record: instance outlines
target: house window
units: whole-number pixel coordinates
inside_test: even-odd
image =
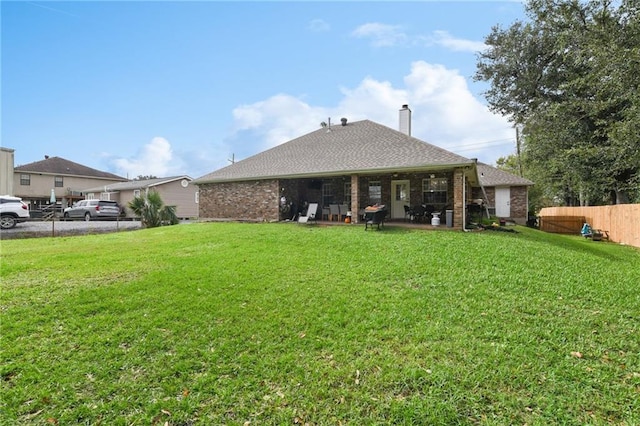
[[[344,185],[344,202],[350,209],[352,199],[351,190],[351,183],[349,182],[345,182]]]
[[[100,200],[106,201],[110,201],[110,193],[106,192],[102,192],[100,195]]]
[[[30,175],[28,174],[21,174],[20,177],[20,185],[26,186],[30,186]]]
[[[370,181],[369,184],[369,201],[370,205],[379,204],[381,204],[382,200],[381,195],[381,182],[379,181]]]
[[[329,183],[323,183],[322,186],[322,201],[324,206],[326,206],[332,203],[333,203],[333,192],[332,185]]]
[[[139,198],[141,193],[140,189],[135,189],[133,192],[133,196]]]
[[[54,187],[62,187],[64,186],[63,177],[61,176],[55,176],[54,179]]]
[[[89,193],[86,195],[86,199],[88,200],[92,200],[95,199],[95,194],[93,193]]]
[[[199,202],[199,192],[195,192],[195,203],[198,204]]]
[[[430,177],[432,178],[423,179],[423,204],[447,204],[447,194],[448,182],[447,178],[439,177]]]

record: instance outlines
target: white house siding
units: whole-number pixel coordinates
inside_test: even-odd
[[[186,188],[181,185],[182,179],[177,180],[157,185],[150,187],[150,190],[157,191],[165,205],[176,206],[176,211],[178,218],[185,219],[197,218],[199,214],[198,205],[196,202],[196,195],[198,188],[190,182]],[[124,190],[120,191],[117,200],[120,205],[124,207],[129,217],[134,215],[127,206],[135,197],[133,188],[130,190]],[[143,187],[139,192],[144,193],[145,189]]]
[[[196,218],[199,216],[198,205],[196,202],[196,192],[198,192],[198,188],[190,182],[186,188],[181,185],[182,179],[154,187],[158,192],[160,194],[165,205],[169,205],[176,206],[176,212],[178,217],[186,219],[191,218]]]
[[[0,147],[0,194],[5,195],[14,195],[14,191],[13,187],[14,183],[13,179],[14,165],[14,150],[8,148]]]

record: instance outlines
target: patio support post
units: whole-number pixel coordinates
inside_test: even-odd
[[[351,218],[352,223],[359,223],[360,219],[358,212],[359,200],[359,179],[358,175],[351,175],[351,205],[350,207],[352,215]]]
[[[453,175],[453,189],[454,193],[453,206],[453,216],[454,228],[460,229],[464,229],[464,222],[463,224],[464,216],[465,201],[464,198],[464,188],[465,182],[463,169],[455,169]]]

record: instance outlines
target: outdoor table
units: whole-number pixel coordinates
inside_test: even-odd
[[[365,208],[364,216],[365,228],[366,231],[369,227],[377,226],[378,230],[382,226],[384,226],[384,220],[387,214],[387,210],[385,205],[379,205],[375,206],[369,206]]]

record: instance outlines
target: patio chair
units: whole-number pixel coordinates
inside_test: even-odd
[[[323,207],[322,209],[322,213],[321,220],[329,220],[330,210],[328,207]]]
[[[422,222],[425,220],[426,210],[424,206],[422,205],[417,205],[412,209],[413,213],[413,220],[416,222]]]
[[[404,205],[405,222],[408,218],[409,222],[413,220],[414,213],[410,206],[406,205]]]
[[[424,221],[427,223],[431,223],[431,219],[433,214],[436,210],[434,206],[432,205],[425,205],[424,207],[424,211],[423,215],[424,217]],[[444,212],[442,215],[443,219],[445,217]]]
[[[329,207],[330,211],[329,220],[333,222],[334,219],[339,221],[340,219],[340,214],[339,205],[337,204],[330,204]]]
[[[316,222],[316,217],[318,205],[317,203],[309,203],[307,210],[306,215],[302,216],[301,214],[298,219],[298,223],[307,223],[310,221]]]
[[[340,221],[344,221],[347,216],[347,212],[349,211],[347,204],[340,204],[339,207],[339,217]]]
[[[368,228],[372,228],[376,226],[379,231],[383,225],[384,227],[384,222],[387,212],[385,206],[373,207],[373,206],[365,209],[365,219],[364,217],[365,225],[365,232]]]

